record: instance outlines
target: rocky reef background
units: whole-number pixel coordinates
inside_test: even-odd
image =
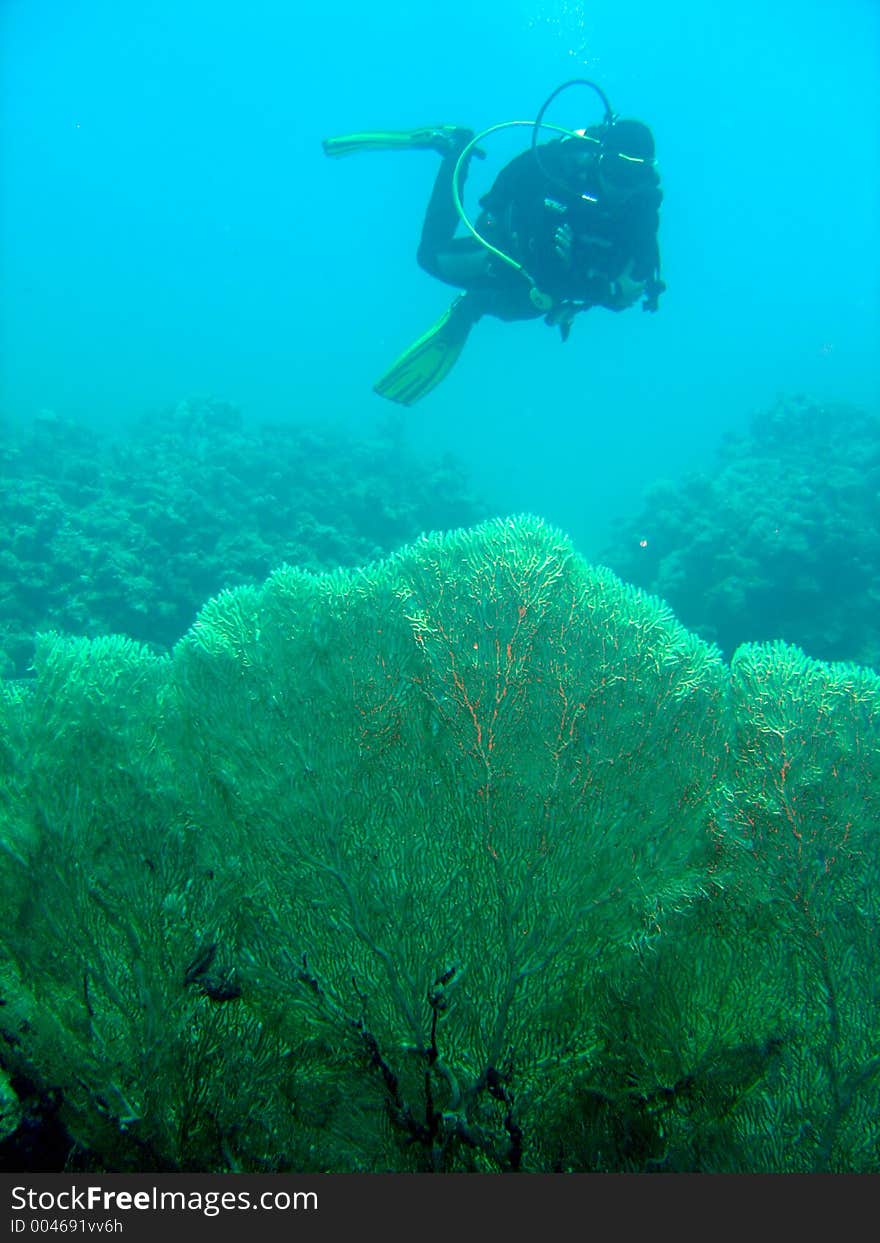
[[[460,464],[448,457],[429,461],[406,450],[400,423],[390,420],[380,436],[369,439],[305,424],[257,427],[247,425],[237,409],[217,400],[185,401],[112,436],[45,412],[25,430],[4,429],[0,446],[0,674],[24,676],[31,661],[35,632],[51,629],[86,637],[118,632],[164,650],[184,634],[204,601],[224,588],[261,580],[282,562],[317,571],[363,564],[381,557],[427,530],[464,526],[486,516],[486,507],[472,496]]]
[[[846,406],[829,406],[801,398],[783,402],[754,416],[745,431],[721,441],[713,468],[673,482],[660,482],[648,492],[641,513],[625,526],[600,558],[625,579],[665,599],[686,626],[719,645],[728,657],[741,642],[785,639],[818,659],[880,665],[880,418]]]
[[[431,459],[411,449],[399,418],[371,437],[305,423],[254,427],[229,403],[205,399],[186,401],[112,435],[45,413],[25,429],[4,428],[0,445],[0,675],[26,676],[36,632],[50,630],[88,637],[117,632],[166,651],[186,632],[204,601],[226,587],[258,582],[283,562],[314,571],[368,564],[426,532],[467,526],[491,515],[490,501],[476,495],[463,464],[448,455]],[[741,433],[723,438],[711,469],[654,484],[635,518],[625,520],[597,558],[626,580],[667,601],[684,625],[720,647],[728,659],[740,643],[784,639],[816,658],[880,666],[880,423],[875,414],[798,398],[756,414]]]

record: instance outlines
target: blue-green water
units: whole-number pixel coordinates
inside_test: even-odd
[[[208,393],[241,406],[246,418],[341,420],[368,431],[388,411],[370,387],[387,366],[448,304],[448,291],[417,269],[413,255],[437,160],[430,151],[325,160],[320,138],[359,128],[402,128],[441,120],[481,128],[503,120],[532,118],[549,92],[566,78],[588,76],[601,82],[617,112],[644,118],[654,129],[665,196],[660,237],[667,291],[657,316],[596,310],[580,320],[566,346],[544,324],[483,322],[448,382],[407,417],[413,444],[456,448],[502,513],[526,508],[562,525],[591,554],[655,479],[708,460],[722,433],[783,395],[802,393],[877,410],[880,326],[877,221],[880,216],[877,127],[880,14],[872,0],[715,6],[692,0],[620,5],[608,3],[339,3],[323,6],[155,1],[131,8],[103,0],[3,4],[2,409],[26,417],[41,408],[109,424],[182,397]],[[574,126],[598,119],[592,96],[574,91],[561,99],[549,118]],[[514,151],[500,136],[470,187],[472,196]]]

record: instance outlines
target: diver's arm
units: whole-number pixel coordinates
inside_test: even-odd
[[[655,210],[645,222],[637,235],[630,267],[632,279],[642,282],[645,295],[645,299],[642,305],[644,310],[653,312],[659,309],[658,302],[659,295],[665,291],[666,286],[660,277],[660,257],[658,239],[659,216]]]
[[[562,341],[567,340],[576,315],[596,305],[617,312],[632,306],[645,292],[651,297],[650,283],[633,280],[630,263],[621,274],[613,280],[600,273],[588,273],[577,282],[577,294],[570,300],[559,301],[545,316],[545,322],[550,326],[559,326]]]
[[[643,309],[653,311],[658,309],[657,299],[666,287],[659,276],[660,260],[656,231],[643,228],[630,248],[630,256],[616,275],[612,277],[586,272],[582,287],[581,299],[593,305],[598,305],[615,312],[627,309],[644,296]]]

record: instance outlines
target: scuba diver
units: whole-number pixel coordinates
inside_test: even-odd
[[[596,305],[618,312],[642,299],[643,310],[656,311],[663,290],[657,234],[662,197],[651,130],[640,121],[615,117],[604,93],[594,82],[579,79],[564,83],[547,99],[534,122],[503,122],[475,136],[471,130],[449,125],[398,132],[358,133],[327,139],[322,143],[326,155],[338,157],[364,150],[430,149],[443,156],[425,216],[418,252],[418,264],[435,278],[463,290],[436,324],[407,349],[373,388],[378,394],[404,405],[412,405],[435,388],[455,364],[474,324],[486,314],[508,321],[541,317],[567,341],[575,315]],[[531,127],[531,146],[505,166],[480,202],[481,212],[474,226],[462,206],[461,193],[470,158],[485,156],[477,144],[497,130],[515,126]],[[598,93],[606,110],[602,123],[573,132],[542,121],[549,104],[572,85],[587,85]],[[538,145],[540,129],[555,130],[563,136]],[[468,234],[455,236],[462,223]]]

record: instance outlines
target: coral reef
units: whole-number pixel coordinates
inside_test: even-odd
[[[719,652],[682,628],[663,604],[580,560],[563,536],[525,517],[424,539],[377,565],[319,576],[289,567],[213,598],[168,656],[128,640],[40,637],[32,682],[7,681],[0,696],[0,1032],[0,1061],[31,1117],[39,1103],[70,1138],[67,1169],[276,1170],[877,1170],[880,1135],[876,930],[880,916],[880,678],[853,665],[821,665],[786,644],[743,646],[728,667]]]
[[[783,639],[825,660],[849,660],[880,667],[880,420],[847,407],[825,406],[804,399],[786,402],[754,419],[747,433],[726,439],[713,471],[653,487],[636,522],[625,524],[614,544],[604,551],[600,559],[628,580],[668,601],[684,624],[720,646],[728,656],[744,641]]]
[[[50,628],[87,636],[116,632],[166,649],[188,629],[204,599],[227,586],[260,580],[275,566],[287,562],[315,570],[356,565],[382,556],[425,531],[469,523],[486,515],[468,491],[460,465],[451,459],[422,463],[405,449],[399,423],[389,422],[381,436],[369,441],[306,425],[249,428],[234,408],[215,400],[183,402],[171,411],[145,419],[131,431],[109,437],[45,412],[25,434],[6,433],[0,457],[0,673],[24,675],[32,657],[34,633]]]

